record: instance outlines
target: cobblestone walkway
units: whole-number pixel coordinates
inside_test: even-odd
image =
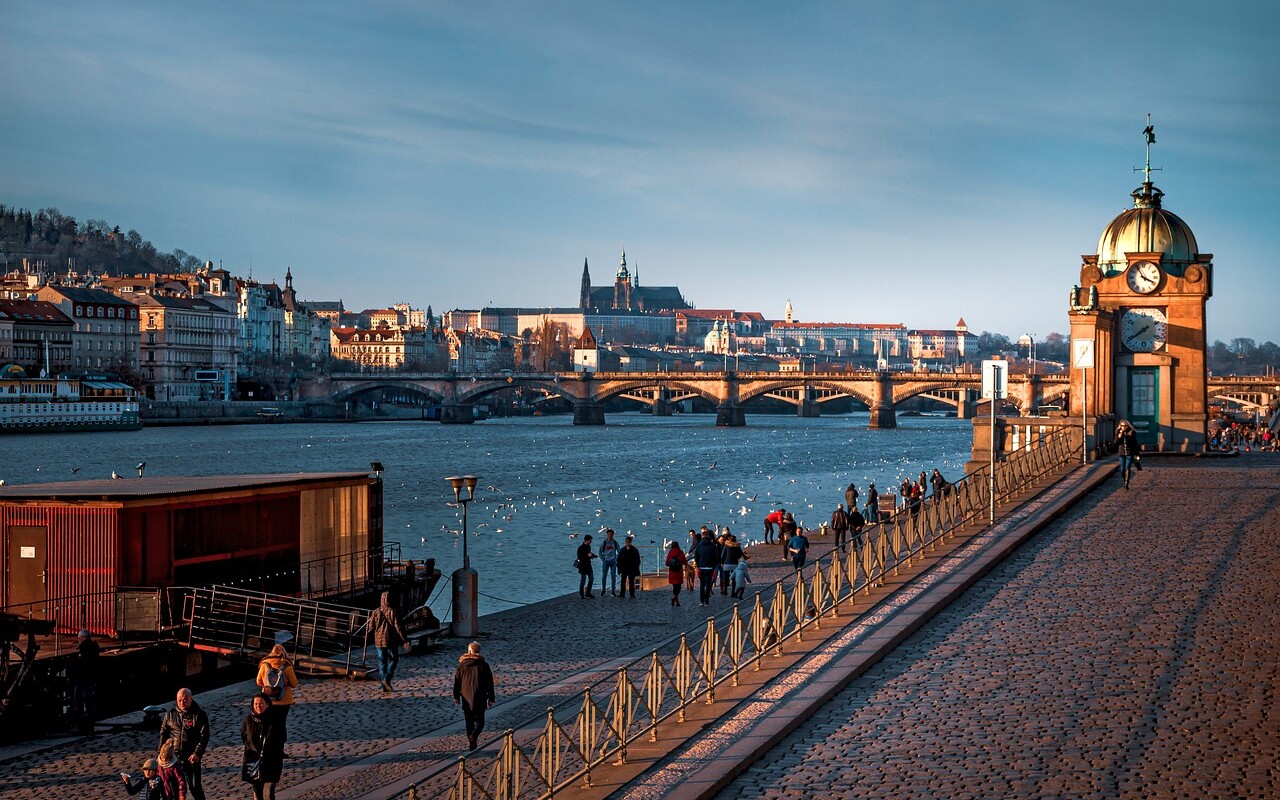
[[[383,695],[375,682],[339,680],[304,681],[289,719],[290,741],[280,797],[325,800],[355,797],[413,773],[435,759],[457,757],[465,747],[460,713],[451,698],[453,670],[466,641],[447,639],[431,654],[401,657],[394,695]],[[577,575],[568,571],[557,579],[571,595],[482,618],[482,648],[498,679],[498,706],[489,714],[485,732],[493,734],[542,713],[560,695],[568,695],[582,688],[572,677],[627,655],[645,653],[660,642],[701,625],[709,614],[728,610],[731,601],[716,592],[710,608],[699,608],[696,594],[683,594],[681,608],[672,608],[668,588],[641,592],[635,600],[596,595],[596,600],[576,596]],[[158,732],[127,730],[63,743],[0,762],[0,800],[32,800],[121,796],[120,771],[138,772],[143,759],[154,754]],[[238,779],[241,754],[239,728],[254,689],[250,682],[196,696],[210,716],[213,733],[205,763],[204,785],[209,798],[245,796],[249,789]],[[753,590],[770,589],[773,582],[793,572],[781,560],[780,547],[751,547]],[[361,762],[360,771],[327,780],[334,770]],[[815,538],[815,553],[828,552],[829,541]]]
[[[923,798],[1076,797],[1105,798],[1273,798],[1280,795],[1276,772],[1280,749],[1280,639],[1274,634],[1280,625],[1280,457],[1255,456],[1227,462],[1151,464],[1125,492],[1117,482],[1096,492],[1011,557],[880,664],[850,686],[719,794],[724,798],[794,797]]]

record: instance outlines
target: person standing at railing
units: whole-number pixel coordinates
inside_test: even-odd
[[[932,486],[933,496],[938,498],[945,494],[949,484],[941,474],[939,470],[934,468],[930,477],[930,482]]]
[[[1130,488],[1131,471],[1138,462],[1140,450],[1134,427],[1126,420],[1121,420],[1118,424],[1116,429],[1117,451],[1120,461],[1120,474],[1126,491]]]
[[[845,502],[845,506],[850,510],[856,509],[859,494],[856,486],[852,483],[850,483],[844,492]]]
[[[668,569],[668,581],[672,588],[672,606],[676,607],[680,605],[679,598],[684,581],[684,572],[688,565],[686,557],[677,540],[672,540],[664,563]]]
[[[719,546],[713,537],[710,531],[704,528],[701,537],[692,554],[698,570],[700,605],[705,606],[709,604],[719,562]]]
[[[874,482],[871,482],[868,489],[865,516],[867,522],[878,523],[880,519],[878,505],[879,499],[879,495]]]
[[[845,542],[849,527],[849,519],[843,504],[839,504],[832,515],[830,526],[834,534],[834,548],[844,553],[845,547]],[[856,506],[850,505],[851,510]]]
[[[87,629],[82,629],[78,632],[76,654],[68,666],[68,677],[72,691],[72,712],[78,729],[83,735],[94,736],[94,722],[96,714],[96,689],[99,671],[100,657],[100,648]]]
[[[466,731],[470,749],[476,749],[478,739],[484,727],[486,708],[492,708],[496,700],[494,678],[490,667],[480,653],[480,643],[473,641],[468,644],[467,652],[460,657],[455,673],[453,687],[454,702],[462,706]]]
[[[371,613],[369,623],[370,629],[374,636],[374,643],[378,650],[380,683],[384,692],[393,691],[392,681],[398,663],[400,646],[409,649],[409,642],[401,625],[397,612],[390,602],[390,592],[382,592],[380,599],[380,606]]]
[[[271,711],[282,741],[287,741],[287,718],[294,700],[293,691],[298,685],[296,674],[292,663],[283,644],[276,643],[268,655],[260,661],[256,682],[262,693],[272,701]]]

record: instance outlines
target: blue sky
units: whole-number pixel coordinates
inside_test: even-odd
[[[360,308],[408,301],[418,307],[575,305],[584,257],[597,284],[609,283],[624,246],[644,285],[678,285],[697,307],[759,310],[776,319],[789,298],[802,321],[902,322],[912,327],[945,327],[963,315],[973,329],[1017,335],[1066,331],[1066,294],[1108,220],[1132,204],[1148,111],[1157,125],[1152,160],[1167,208],[1185,219],[1216,264],[1209,337],[1280,341],[1279,270],[1280,4],[1163,2],[547,3],[49,3],[8,0],[0,34],[0,204],[59,210],[136,229],[163,251],[178,248],[268,281],[291,267],[301,296]]]

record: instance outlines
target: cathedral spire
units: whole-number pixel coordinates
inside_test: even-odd
[[[591,283],[589,271],[588,260],[584,257],[584,266],[581,280],[580,297],[580,308],[584,310],[591,308]]]

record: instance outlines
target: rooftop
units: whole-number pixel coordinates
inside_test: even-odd
[[[133,477],[0,486],[0,502],[11,501],[90,499],[100,500],[150,498],[254,488],[296,486],[340,480],[349,481],[368,478],[368,472],[327,472],[323,473],[286,473],[184,477],[179,476]]]

